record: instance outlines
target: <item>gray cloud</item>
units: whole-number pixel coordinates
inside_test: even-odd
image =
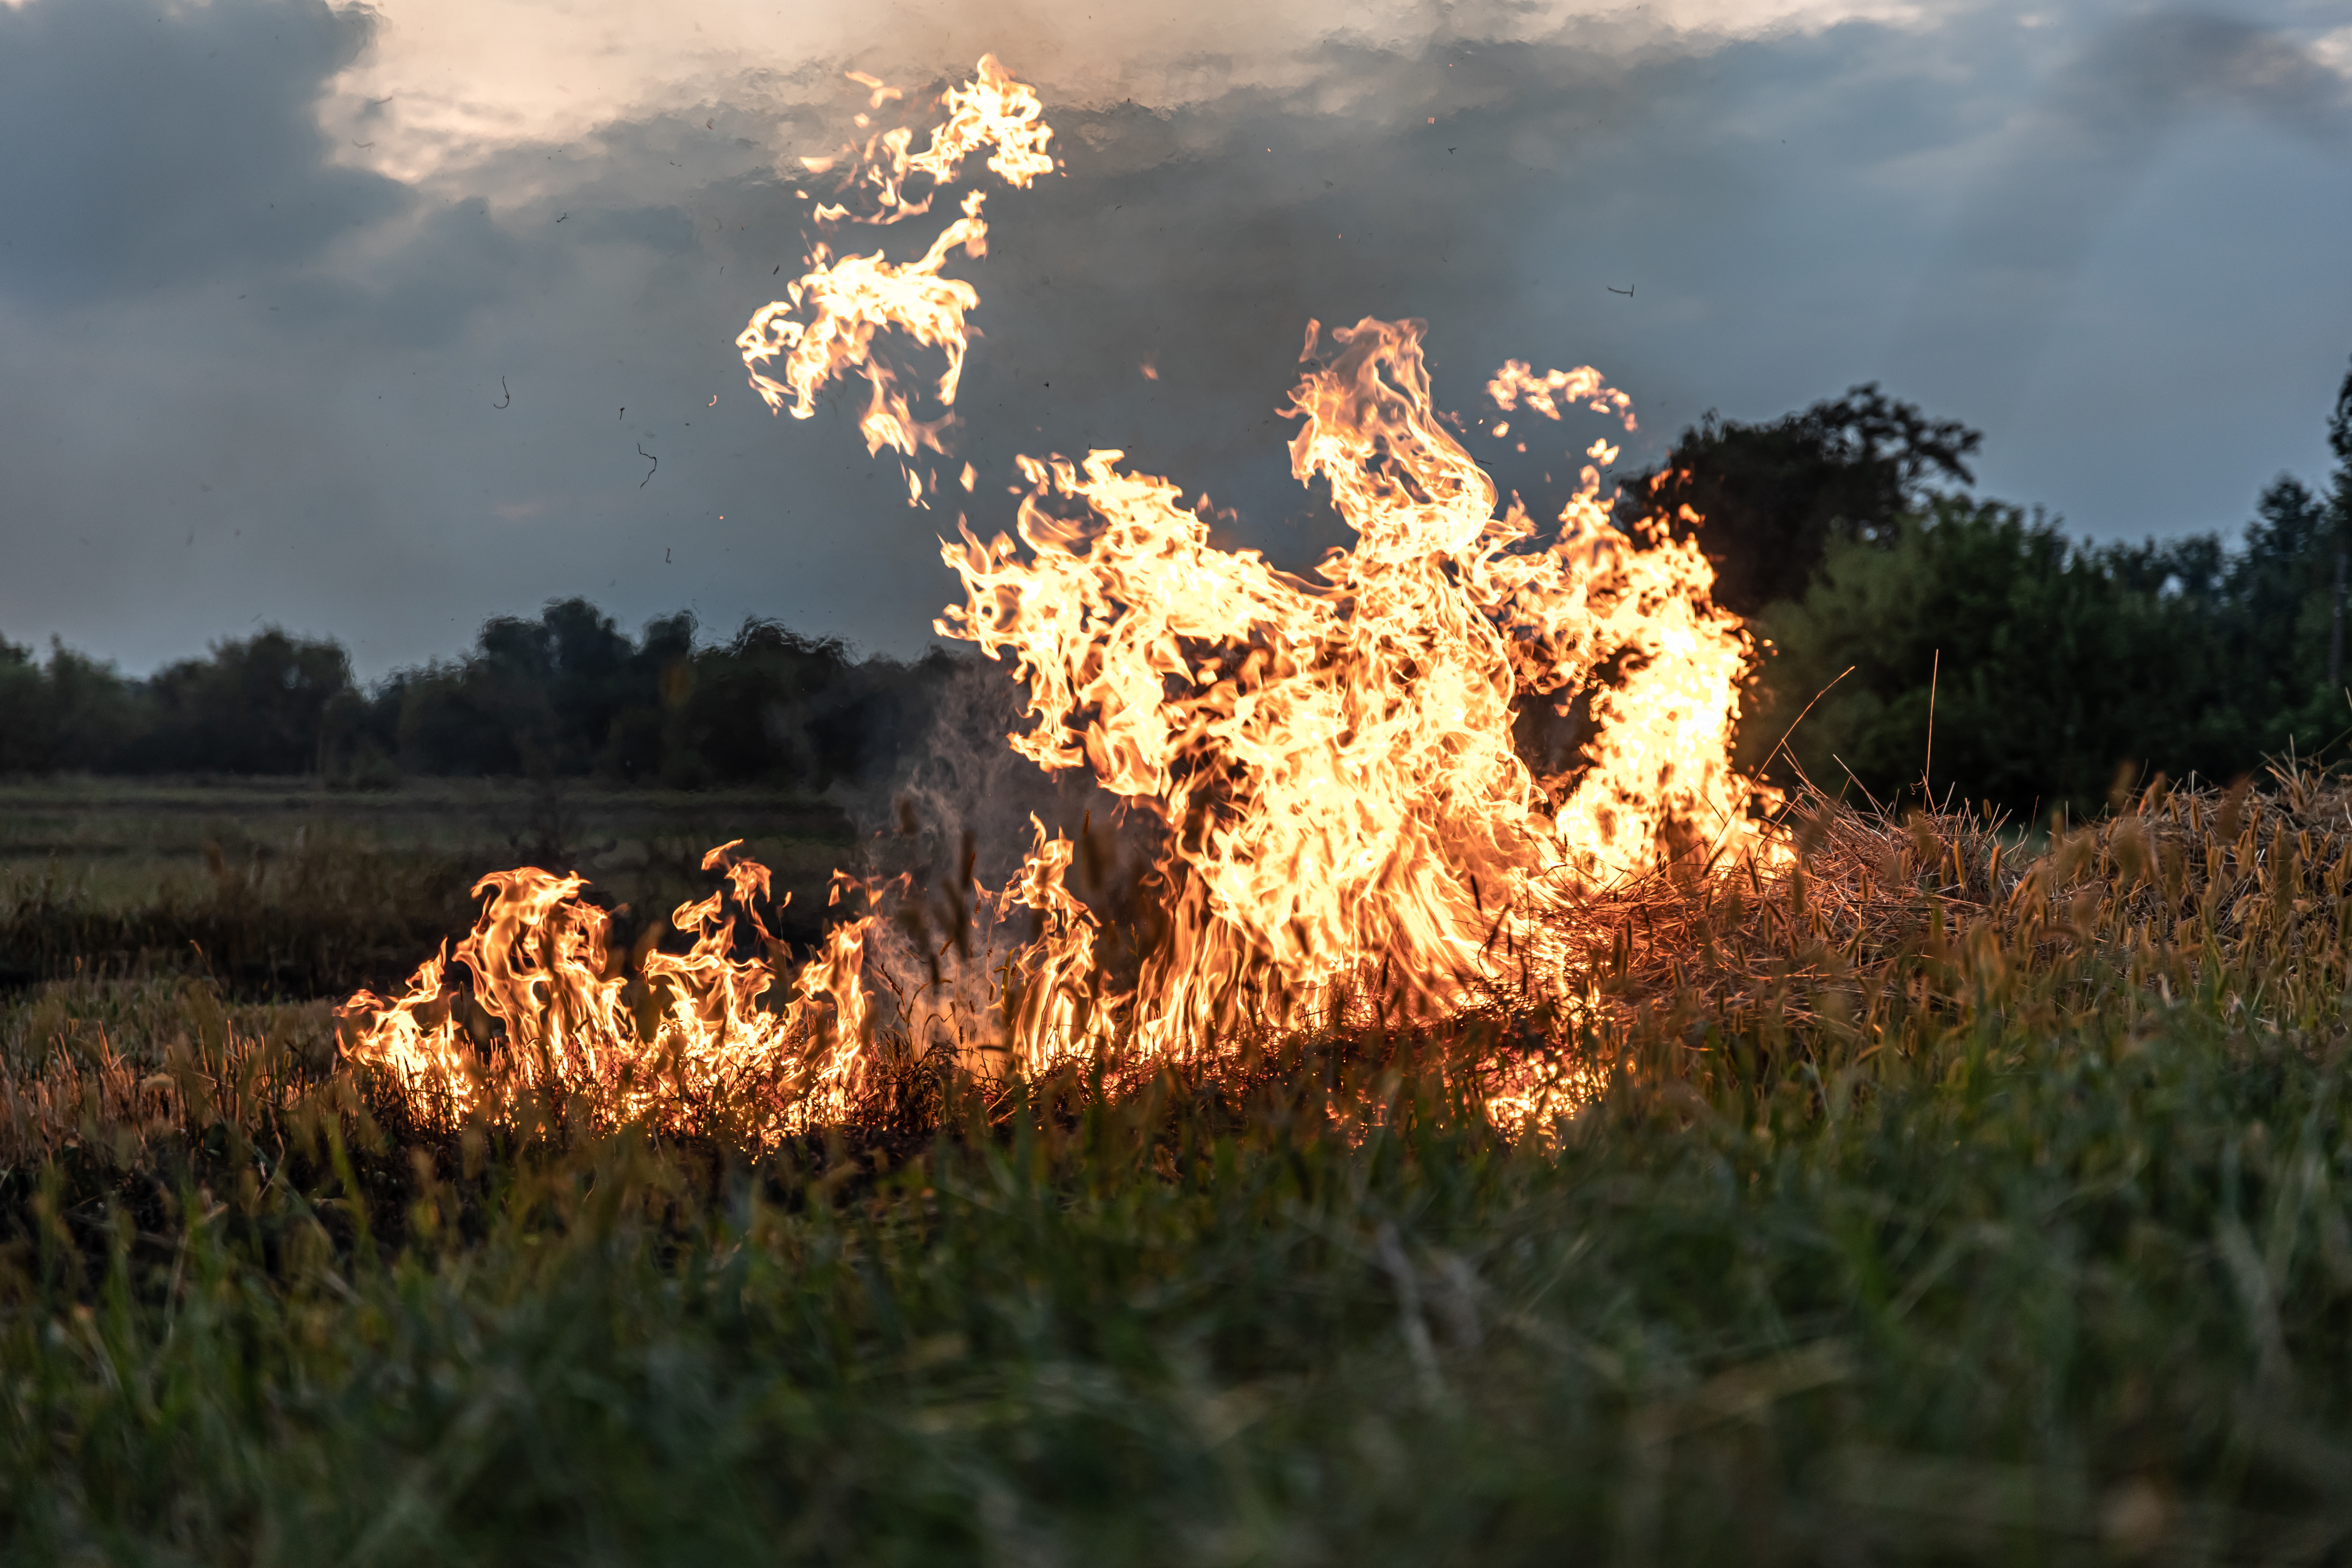
[[[471,195],[413,213],[391,231],[362,242],[368,253],[332,269],[308,268],[278,278],[269,295],[280,306],[272,322],[279,331],[330,338],[349,351],[396,344],[409,350],[446,344],[482,310],[510,298],[531,280],[545,288],[562,283],[571,258],[560,250],[545,254],[493,216],[486,198]]]
[[[372,21],[364,9],[336,11],[320,0],[231,0],[165,9],[128,0],[46,0],[0,12],[0,162],[1,289],[33,302],[82,301],[184,284],[246,264],[280,265],[314,256],[353,227],[398,211],[407,194],[395,181],[334,165],[310,112],[325,84],[366,46]]]
[[[2160,11],[2134,15],[2091,31],[2035,100],[2020,106],[1974,177],[1941,249],[1922,270],[1901,354],[1909,358],[1941,357],[1950,380],[1980,390],[2020,384],[2035,369],[2088,259],[2176,143],[2197,135],[2210,141],[2251,129],[2297,142],[2341,163],[2352,147],[2352,85],[2295,40],[2244,18],[2197,11]],[[2192,208],[2175,208],[2185,239],[2207,219]],[[2282,206],[2297,199],[2287,181],[2250,176],[2275,188]]]
[[[744,388],[732,337],[797,268],[805,242],[789,157],[831,146],[863,103],[824,63],[746,70],[566,144],[504,147],[431,191],[338,184],[307,109],[354,33],[324,10],[221,0],[153,26],[183,37],[304,17],[306,46],[253,58],[276,76],[173,121],[201,163],[275,126],[245,162],[352,205],[292,237],[222,219],[177,272],[136,273],[183,253],[148,238],[53,237],[42,266],[0,279],[21,301],[115,289],[105,312],[0,311],[0,447],[22,533],[0,583],[0,633],[65,636],[142,668],[264,617],[344,637],[370,672],[452,649],[486,616],[580,592],[632,621],[686,605],[719,627],[753,612],[893,651],[919,647],[951,584],[932,543],[965,504],[983,533],[1007,522],[1013,455],[1109,447],[1243,510],[1232,536],[1300,564],[1338,536],[1288,475],[1279,403],[1308,317],[1424,316],[1442,402],[1466,410],[1504,357],[1597,364],[1634,395],[1644,424],[1629,467],[1706,408],[1766,418],[1864,379],[1997,432],[1981,475],[1992,492],[2054,503],[2095,531],[2162,531],[2232,523],[2271,471],[2324,461],[2318,426],[2352,331],[2334,259],[2352,251],[2352,184],[2322,153],[2336,78],[2261,29],[2115,32],[2091,15],[2030,35],[2005,16],[1961,15],[1926,30],[1862,23],[1763,37],[1598,38],[1589,26],[1494,43],[1460,21],[1388,43],[1328,37],[1251,86],[1209,61],[1166,96],[1049,100],[1068,175],[991,197],[991,255],[960,269],[982,293],[957,440],[983,477],[977,497],[908,510],[894,466],[866,458],[845,395],[807,423],[772,419]],[[2192,130],[2138,165],[2153,205],[2119,197],[2068,241],[2085,289],[2021,280],[2017,258],[2049,257],[2047,202],[2016,199],[2035,121],[2061,124],[2074,169],[2163,123]],[[1594,426],[1533,444],[1473,440],[1507,487],[1556,496]],[[2023,405],[1999,373],[2029,358],[2045,365],[2043,402]],[[2263,287],[2219,293],[2189,279],[2253,268]],[[924,237],[887,230],[877,241],[904,256]],[[2229,220],[2177,224],[2180,206]]]
[[[2051,118],[2054,127],[2071,126],[2116,157],[2146,157],[2147,136],[2176,130],[2188,115],[2216,110],[2240,110],[2313,136],[2341,137],[2352,100],[2345,79],[2290,37],[2237,16],[2173,9],[2131,16],[2103,32],[2063,76]]]

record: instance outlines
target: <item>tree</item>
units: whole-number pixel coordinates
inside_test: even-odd
[[[55,717],[50,687],[30,647],[0,639],[0,775],[48,772],[55,767]]]
[[[694,656],[688,689],[677,690],[677,677],[671,677],[677,756],[714,777],[771,782],[786,786],[822,789],[851,763],[828,727],[853,700],[848,687],[854,664],[839,638],[812,638],[792,632],[773,621],[748,618],[730,643]],[[688,763],[672,763],[673,774]]]
[[[471,655],[399,675],[398,745],[404,763],[420,771],[446,773],[557,775],[587,773],[601,758],[621,710],[647,698],[635,666],[635,647],[611,619],[583,599],[551,600],[537,619],[499,616],[484,624]]]
[[[1697,426],[1686,428],[1661,468],[1621,486],[1621,505],[1680,536],[1696,528],[1701,547],[1716,566],[1716,601],[1746,616],[1771,602],[1800,598],[1833,543],[1856,541],[1889,545],[1897,516],[1920,505],[1927,484],[1937,479],[1973,484],[1966,458],[1981,446],[1981,434],[1958,422],[1932,420],[1913,405],[1891,400],[1874,383],[1853,387],[1845,396],[1761,426],[1725,421],[1711,410]]]
[[[2331,488],[2333,514],[2339,527],[2352,528],[2352,370],[2347,370],[2328,424],[2329,446],[2338,463]]]
[[[2101,806],[2118,769],[2207,767],[2234,755],[2235,730],[2225,715],[2217,735],[2209,721],[2223,685],[2207,659],[2196,605],[2148,581],[2145,550],[2117,553],[2074,545],[2050,520],[2012,507],[1940,497],[1923,514],[1898,516],[1885,540],[1837,540],[1805,597],[1767,610],[1759,627],[1780,649],[1763,712],[1742,737],[1752,752],[1769,746],[1817,693],[1829,690],[1789,742],[1807,774],[1832,791],[1854,784],[1883,802],[1897,800],[1928,771],[1929,708],[1934,711],[1932,783],[2024,813],[2063,804],[2079,812]]]
[[[318,770],[326,713],[353,692],[348,656],[331,640],[292,637],[272,626],[250,638],[215,643],[208,658],[184,660],[164,668],[144,684],[147,724],[123,761],[135,771],[292,774]]]

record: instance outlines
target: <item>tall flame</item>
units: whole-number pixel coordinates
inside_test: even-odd
[[[1752,644],[1738,618],[1711,603],[1711,567],[1691,540],[1616,527],[1601,483],[1619,447],[1596,438],[1554,529],[1540,530],[1516,498],[1499,510],[1496,485],[1436,413],[1419,322],[1365,320],[1349,328],[1309,324],[1288,414],[1293,475],[1323,486],[1355,541],[1301,578],[1245,550],[1220,550],[1174,483],[1124,469],[1119,451],[1019,460],[1028,486],[1010,533],[941,543],[965,596],[935,623],[1024,681],[1029,726],[1008,742],[1046,772],[1081,768],[1160,826],[1153,885],[1167,919],[1130,984],[1109,981],[1101,918],[1066,887],[1076,847],[1040,824],[1021,871],[993,898],[975,885],[951,889],[950,942],[934,945],[919,909],[843,921],[788,986],[764,957],[736,958],[723,893],[676,912],[692,952],[620,962],[580,879],[527,869],[488,878],[482,922],[456,952],[483,1016],[469,1030],[439,957],[394,1002],[362,994],[348,1011],[351,1054],[478,1102],[481,1035],[501,1041],[510,1078],[605,1084],[635,1115],[738,1081],[785,1086],[782,1126],[842,1113],[886,1013],[903,1046],[1035,1070],[1078,1055],[1151,1062],[1260,1029],[1330,1019],[1350,1003],[1433,1015],[1496,994],[1567,1002],[1567,939],[1580,902],[1624,879],[1773,852],[1758,822],[1768,795],[1727,763]],[[885,349],[889,329],[947,355],[935,397],[951,409],[979,291],[941,270],[954,251],[982,257],[987,232],[976,191],[919,258],[811,251],[811,268],[738,340],[755,388],[801,418],[835,377],[864,379],[868,450],[944,452],[947,416],[917,418]],[[883,226],[924,211],[977,151],[1016,188],[1055,167],[1037,96],[985,57],[973,81],[948,92],[926,151],[895,130],[824,163]],[[1629,398],[1589,367],[1543,373],[1513,360],[1486,384],[1496,410],[1560,421],[1580,406],[1635,428]],[[1583,721],[1579,765],[1539,776],[1514,746],[1515,725],[1538,704]],[[754,927],[767,874],[726,846],[711,855]],[[835,879],[877,908],[909,889]],[[860,74],[877,110],[898,91]]]
[[[1323,479],[1356,544],[1327,555],[1313,584],[1210,543],[1207,525],[1168,480],[1122,472],[1117,451],[1022,464],[1031,486],[1015,532],[942,547],[967,595],[936,627],[1013,663],[1036,724],[1010,743],[1045,770],[1082,766],[1169,828],[1160,875],[1172,895],[1173,939],[1151,959],[1124,1019],[1146,1052],[1166,1051],[1249,1018],[1286,1020],[1344,990],[1376,987],[1425,1006],[1454,1005],[1549,943],[1559,916],[1590,888],[1727,843],[1750,847],[1752,789],[1726,762],[1750,647],[1738,621],[1708,601],[1708,563],[1687,541],[1629,539],[1611,526],[1600,493],[1601,442],[1548,547],[1517,502],[1498,517],[1494,484],[1435,416],[1417,322],[1311,331],[1289,413],[1303,423],[1290,447],[1297,478]],[[1581,776],[1539,781],[1513,748],[1513,723],[1522,704],[1583,695],[1598,728]],[[1626,401],[1582,369],[1565,379],[1621,413]]]

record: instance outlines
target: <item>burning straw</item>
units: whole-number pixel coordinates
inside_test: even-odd
[[[2244,892],[2198,901],[2233,877],[2267,889],[2304,875],[2237,844],[2190,853],[2188,839],[2294,818],[2298,857],[2318,853],[2314,780],[2283,774],[2278,805],[2154,791],[2128,816],[2064,840],[2029,874],[1999,821],[1961,813],[1857,815],[1811,793],[1790,804],[1729,763],[1754,641],[1712,598],[1712,568],[1690,538],[1617,527],[1601,493],[1617,448],[1606,430],[1583,448],[1579,487],[1549,526],[1499,494],[1436,407],[1419,322],[1364,321],[1346,329],[1308,323],[1289,414],[1293,474],[1327,490],[1355,539],[1305,578],[1213,543],[1202,511],[1170,479],[1128,472],[1118,451],[1020,459],[1027,484],[1010,531],[941,543],[965,593],[936,626],[1010,668],[1027,709],[1008,744],[1045,773],[1082,770],[1158,829],[1148,914],[1124,932],[1068,886],[1082,845],[1039,822],[1020,869],[992,890],[962,870],[940,889],[935,921],[908,880],[836,874],[830,936],[795,968],[761,923],[766,871],[722,846],[709,863],[732,889],[676,912],[691,952],[621,951],[577,879],[530,868],[485,879],[483,923],[391,999],[361,994],[346,1011],[347,1052],[464,1115],[520,1089],[585,1085],[620,1114],[659,1121],[721,1102],[753,1103],[762,1136],[830,1123],[919,1066],[1029,1080],[1075,1063],[1131,1078],[1306,1033],[1438,1028],[1469,1016],[1530,1019],[1546,1065],[1497,1068],[1491,1113],[1538,1120],[1590,1093],[1628,1026],[1706,1053],[1734,1038],[1778,1058],[1800,1037],[1898,1047],[1922,1013],[2016,1000],[2003,975],[2032,969],[2038,1005],[2066,1005],[2074,954],[2108,910],[2137,912],[2129,984],[2189,984],[2175,940],[2191,925],[2225,955],[2265,918]],[[867,384],[867,445],[898,451],[916,505],[941,491],[917,470],[925,451],[944,457],[977,289],[942,268],[986,254],[978,189],[924,251],[904,263],[813,245],[806,274],[754,316],[740,343],[756,388],[798,417],[836,376]],[[815,223],[886,228],[929,212],[975,158],[1016,190],[1054,168],[1038,100],[989,57],[918,150],[913,126],[880,130],[808,167],[837,181]],[[1561,422],[1579,408],[1633,430],[1631,403],[1589,367],[1540,374],[1515,360],[1486,384],[1497,414]],[[1531,770],[1513,740],[1521,715],[1539,706],[1590,715],[1578,765],[1555,775]],[[894,335],[946,357],[927,401],[887,352]],[[861,76],[870,111],[904,96]]]

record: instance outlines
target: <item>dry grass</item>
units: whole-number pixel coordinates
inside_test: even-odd
[[[2024,853],[2021,835],[1999,817],[1971,811],[1861,812],[1811,793],[1792,804],[1787,817],[1796,863],[1779,876],[1741,869],[1694,886],[1657,877],[1588,905],[1573,934],[1582,991],[1622,1020],[1641,1019],[1698,1053],[1731,1038],[1790,1060],[1825,1050],[1847,1060],[1886,1048],[1899,1053],[1992,1010],[2014,1026],[2054,1028],[2092,1011],[2130,1021],[2201,993],[2252,1028],[2308,1029],[2338,1020],[2352,964],[2352,907],[2341,897],[2352,873],[2352,784],[2316,771],[2284,768],[2263,790],[2155,786],[2101,821],[2058,830],[2041,852]]]
[[[1880,1054],[1915,1055],[1958,1029],[2062,1030],[2090,1016],[2133,1027],[2151,1014],[2199,996],[2242,1028],[2302,1035],[2340,1029],[2352,961],[2352,786],[2311,771],[2281,770],[2266,790],[2155,787],[2110,817],[2056,834],[2041,853],[2022,854],[2015,830],[1978,812],[1859,812],[1817,795],[1795,802],[1787,817],[1794,860],[1777,873],[1741,868],[1698,880],[1658,876],[1591,901],[1568,932],[1582,1082],[1630,1058],[1693,1083],[1775,1078],[1832,1061],[1849,1071]],[[373,1106],[401,1126],[457,1126],[377,1075],[353,1080],[339,1067],[328,1004],[238,1005],[201,976],[102,981],[90,975],[36,987],[0,1015],[0,1163],[37,1162],[66,1147],[142,1149],[221,1121],[273,1124],[331,1083],[340,1107]],[[1252,1093],[1313,1056],[1323,1067],[1448,1058],[1465,1083],[1507,1075],[1516,1052],[1559,1049],[1561,1022],[1505,994],[1456,1018],[1333,1028],[1303,1041],[1266,1029],[1182,1075]],[[256,929],[275,920],[322,948],[373,913],[380,944],[384,903],[401,903],[414,939],[400,965],[436,940],[418,867],[394,868],[418,887],[385,889],[368,853],[334,851],[258,869],[221,872],[212,910]],[[950,1095],[942,1068],[885,1029],[852,1123],[898,1142],[937,1121]],[[665,1125],[697,1137],[745,1137],[737,1106],[686,1106]],[[1004,1101],[1004,1086],[980,1086],[983,1100]]]
[[[71,1151],[84,1151],[125,1170],[155,1167],[216,1124],[250,1131],[276,1124],[331,1075],[334,1053],[333,1019],[329,1004],[229,1004],[215,984],[200,977],[151,977],[129,982],[86,978],[39,985],[0,1011],[0,1168],[37,1167]]]

